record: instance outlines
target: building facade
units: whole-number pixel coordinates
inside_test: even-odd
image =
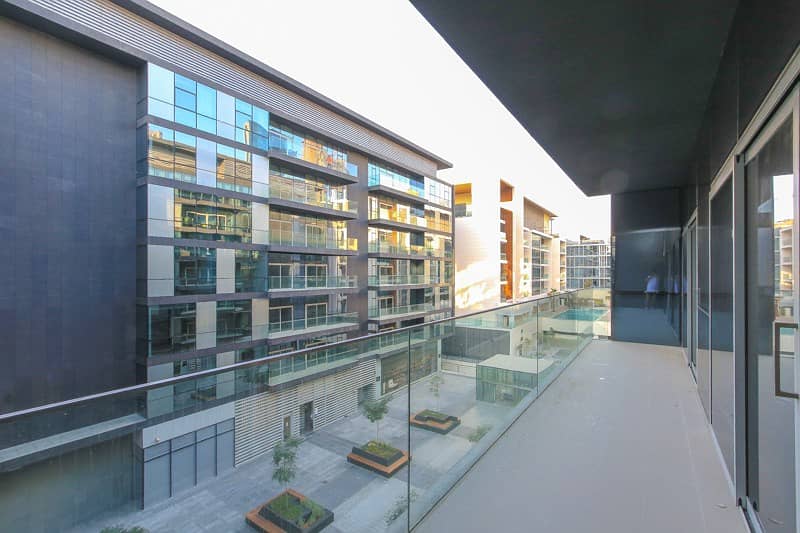
[[[561,239],[552,231],[552,223],[556,215],[519,193],[513,185],[503,180],[476,180],[455,184],[456,241],[469,242],[470,246],[458,247],[456,254],[456,310],[463,311],[485,309],[503,303],[565,289],[565,264],[562,256],[565,252]],[[492,227],[497,227],[499,232],[493,233]]]
[[[611,254],[610,245],[603,240],[595,240],[581,235],[579,241],[567,241],[565,246],[566,250],[566,289],[599,288],[611,288]]]
[[[358,401],[408,385],[406,372],[398,370],[398,353],[404,362],[408,343],[376,345],[351,357],[322,347],[332,342],[451,316],[454,277],[452,187],[435,177],[438,170],[451,166],[446,161],[146,3],[93,1],[81,3],[32,1],[3,4],[0,21],[6,95],[0,110],[15,127],[2,128],[7,187],[17,191],[14,201],[32,205],[31,213],[48,213],[48,224],[35,223],[25,212],[11,208],[10,226],[16,229],[3,275],[12,298],[4,298],[4,372],[0,382],[0,412],[7,412],[143,382],[150,382],[311,347],[321,348],[301,358],[279,360],[260,375],[223,375],[149,391],[142,406],[121,408],[112,418],[120,424],[147,424],[109,449],[134,446],[133,464],[114,453],[101,454],[93,467],[138,492],[145,507],[269,450],[280,439],[314,429],[357,411]],[[415,342],[413,379],[435,370],[440,341],[435,338]],[[46,471],[40,457],[22,447],[13,459],[17,468]],[[93,503],[98,509],[115,505],[111,499]],[[38,331],[20,324],[48,324]],[[80,483],[67,475],[63,482]]]

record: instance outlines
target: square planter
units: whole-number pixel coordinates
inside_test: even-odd
[[[387,478],[393,475],[409,462],[410,458],[409,453],[399,450],[395,450],[395,452],[389,456],[383,456],[372,453],[366,450],[362,447],[353,447],[351,452],[347,457],[348,462],[367,469],[379,474]]]
[[[411,416],[409,421],[412,426],[442,434],[448,433],[460,425],[460,418],[429,410],[425,410]]]
[[[305,496],[289,488],[288,490],[271,499],[267,502],[252,510],[246,514],[246,522],[259,531],[270,533],[277,533],[281,531],[288,533],[316,533],[322,530],[333,522],[334,518],[333,512],[322,507],[323,514],[313,523],[307,526],[303,527],[292,521],[281,516],[270,508],[270,504],[282,496],[287,495],[295,501],[299,505],[308,499]],[[306,510],[305,513],[310,513],[310,510]]]

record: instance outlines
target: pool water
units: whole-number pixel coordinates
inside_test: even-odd
[[[590,321],[596,321],[606,313],[606,309],[585,308],[587,309],[570,309],[559,314],[553,317],[559,319],[567,320]]]

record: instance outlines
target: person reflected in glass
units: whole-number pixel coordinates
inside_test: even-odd
[[[651,305],[653,305],[658,291],[659,282],[658,277],[656,273],[651,271],[651,273],[647,276],[645,284],[645,309],[650,309]]]

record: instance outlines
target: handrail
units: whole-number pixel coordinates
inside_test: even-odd
[[[506,305],[476,311],[456,316],[443,318],[420,324],[374,333],[323,345],[236,363],[222,367],[199,371],[194,373],[177,376],[88,395],[7,413],[0,414],[0,423],[8,422],[13,420],[106,398],[111,398],[137,392],[144,392],[176,384],[248,368],[263,366],[275,361],[295,357],[314,352],[366,341],[385,336],[408,332],[426,327],[469,317],[494,311],[503,310],[535,302],[573,294],[587,289],[575,289],[561,292],[554,295],[541,295]]]

